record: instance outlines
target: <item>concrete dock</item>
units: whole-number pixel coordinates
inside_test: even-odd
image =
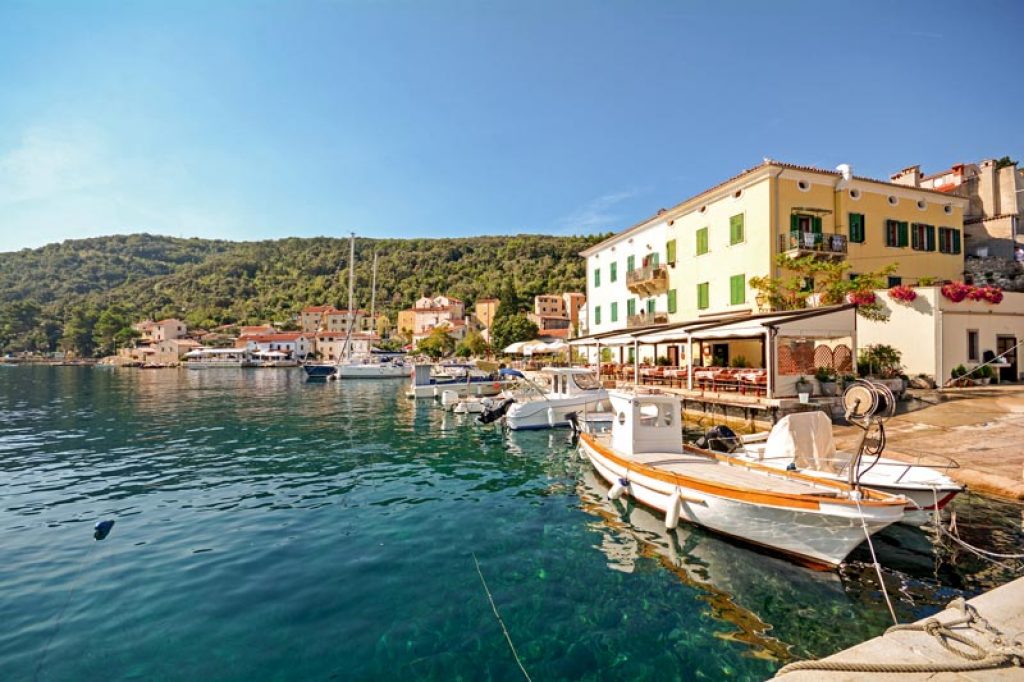
[[[877,665],[929,663],[952,667],[969,663],[968,659],[953,654],[941,645],[938,638],[922,630],[900,630],[877,637],[819,661],[827,665],[835,663],[864,663]],[[778,675],[774,678],[790,682],[831,682],[885,679],[947,681],[997,681],[1004,682],[1024,680],[1024,668],[1005,664],[1003,667],[960,672],[896,673],[813,670],[798,670]],[[968,602],[989,625],[1000,633],[1005,645],[1010,646],[1017,640],[1015,650],[1024,657],[1024,577],[972,599]],[[951,632],[978,644],[987,652],[996,652],[999,647],[993,641],[994,635],[986,631],[983,623],[978,623],[975,628],[968,625],[956,625],[949,628]],[[943,623],[950,623],[963,618],[963,611],[948,608],[932,617]],[[970,651],[969,647],[959,642],[946,640],[954,648]],[[918,624],[924,624],[928,619],[922,619]],[[1017,660],[1024,665],[1024,658]]]

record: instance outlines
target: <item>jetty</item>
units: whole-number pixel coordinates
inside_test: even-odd
[[[1011,582],[965,602],[955,602],[942,612],[911,625],[895,626],[880,636],[818,661],[802,661],[782,668],[775,678],[789,682],[842,682],[856,680],[894,679],[897,674],[901,681],[927,680],[960,681],[1008,681],[1024,678],[1024,630],[1024,577]],[[930,668],[930,672],[908,672],[914,669]]]

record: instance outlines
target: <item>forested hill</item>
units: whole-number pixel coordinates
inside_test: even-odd
[[[140,234],[67,241],[35,249],[0,254],[0,350],[53,350],[62,345],[87,353],[89,344],[82,341],[99,322],[105,333],[125,321],[179,316],[191,326],[207,328],[226,323],[244,324],[288,320],[305,305],[324,304],[346,307],[348,290],[349,240],[342,238],[296,238],[255,242],[234,242],[176,238]],[[540,292],[585,291],[584,262],[577,254],[604,236],[570,237],[518,235],[451,239],[356,239],[356,303],[367,309],[370,303],[373,253],[378,255],[377,306],[394,320],[398,310],[410,306],[421,295],[449,294],[470,303],[483,296],[498,296],[501,287],[511,285],[524,303]]]

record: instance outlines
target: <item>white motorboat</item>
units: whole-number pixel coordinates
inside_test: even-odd
[[[339,379],[385,379],[406,378],[411,374],[411,369],[400,360],[391,360],[387,358],[363,357],[342,362],[335,366],[335,376]]]
[[[704,436],[711,448],[741,459],[779,470],[793,470],[831,481],[849,481],[854,453],[837,451],[834,443],[831,419],[822,411],[785,415],[769,432],[740,437],[723,427],[717,427]],[[941,510],[964,488],[943,472],[931,467],[882,457],[880,449],[861,458],[855,480],[869,488],[906,497],[907,503],[902,523],[921,525],[929,521],[934,510]],[[943,463],[946,470],[960,466],[953,460]]]
[[[512,385],[512,382],[490,372],[486,372],[470,365],[451,365],[437,366],[422,364],[415,366],[411,374],[411,384],[405,395],[410,398],[440,398],[445,390],[455,391],[459,397],[474,396],[494,396]]]
[[[184,355],[184,364],[186,368],[193,369],[224,368],[239,368],[255,366],[250,352],[243,348],[210,348],[202,347],[189,352]]]
[[[626,495],[665,514],[665,527],[673,529],[681,519],[785,555],[814,568],[835,567],[869,535],[901,519],[906,498],[782,470],[778,470],[690,446],[685,448],[681,438],[680,399],[670,395],[612,393],[610,398],[615,416],[610,434],[583,433],[580,437],[581,453],[588,458],[601,477],[613,485],[608,495],[614,499]]]
[[[545,367],[540,372],[548,380],[548,388],[543,388],[532,382],[527,382],[528,391],[515,397],[515,402],[509,406],[505,414],[505,421],[511,430],[551,428],[570,425],[569,415],[573,413],[606,412],[610,410],[608,394],[591,370],[578,368]]]

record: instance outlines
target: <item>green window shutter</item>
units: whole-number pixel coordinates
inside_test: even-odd
[[[618,321],[618,302],[612,302],[611,304],[610,317],[610,321],[614,323]]]
[[[670,289],[667,294],[667,313],[677,313],[677,295],[675,289]]]
[[[646,302],[646,310],[648,314],[653,314],[655,311],[655,306],[656,300],[650,297]]]
[[[594,313],[594,325],[601,325],[601,310],[600,306],[595,306]]]
[[[730,244],[736,244],[744,241],[744,218],[743,213],[730,217]]]
[[[814,233],[821,234],[822,232],[822,218],[819,216],[814,216],[812,219],[812,230]]]
[[[848,221],[849,223],[849,242],[862,243],[865,241],[865,236],[864,215],[857,213],[850,213]]]
[[[676,261],[676,240],[673,239],[668,241],[666,245],[666,260],[668,264],[674,264]]]
[[[920,238],[922,233],[919,227],[923,227],[915,223],[912,225],[911,236],[911,247],[915,250],[920,250],[924,248]]]
[[[596,288],[600,286],[600,268],[596,268],[594,271],[594,287]]]
[[[925,230],[925,250],[930,251],[935,251],[935,226],[931,225],[926,225]]]
[[[730,277],[730,303],[733,305],[741,304],[745,303],[745,275],[741,274]]]
[[[906,247],[908,244],[908,224],[906,221],[898,222],[898,241],[897,245],[901,247]]]
[[[889,220],[885,220],[885,242],[886,246],[891,247],[896,246],[896,237],[895,235],[896,225],[895,221]]]
[[[631,317],[636,315],[636,298],[630,298],[627,302],[627,315]]]
[[[961,232],[956,229],[952,229],[952,243],[953,247],[952,252],[954,254],[961,254]]]
[[[703,310],[709,308],[709,284],[705,282],[697,285],[697,305],[698,309]]]
[[[609,265],[610,270],[609,281],[612,282],[617,282],[617,262],[614,262]]]
[[[703,227],[698,230],[696,234],[697,242],[697,246],[696,251],[697,255],[707,254],[708,250],[708,227]]]
[[[650,254],[648,263],[652,268],[656,268],[659,264],[659,253],[655,252]]]
[[[627,257],[627,273],[632,273],[635,269],[635,256],[631,255]]]
[[[796,214],[791,214],[791,221],[790,232],[799,231],[799,216]]]

